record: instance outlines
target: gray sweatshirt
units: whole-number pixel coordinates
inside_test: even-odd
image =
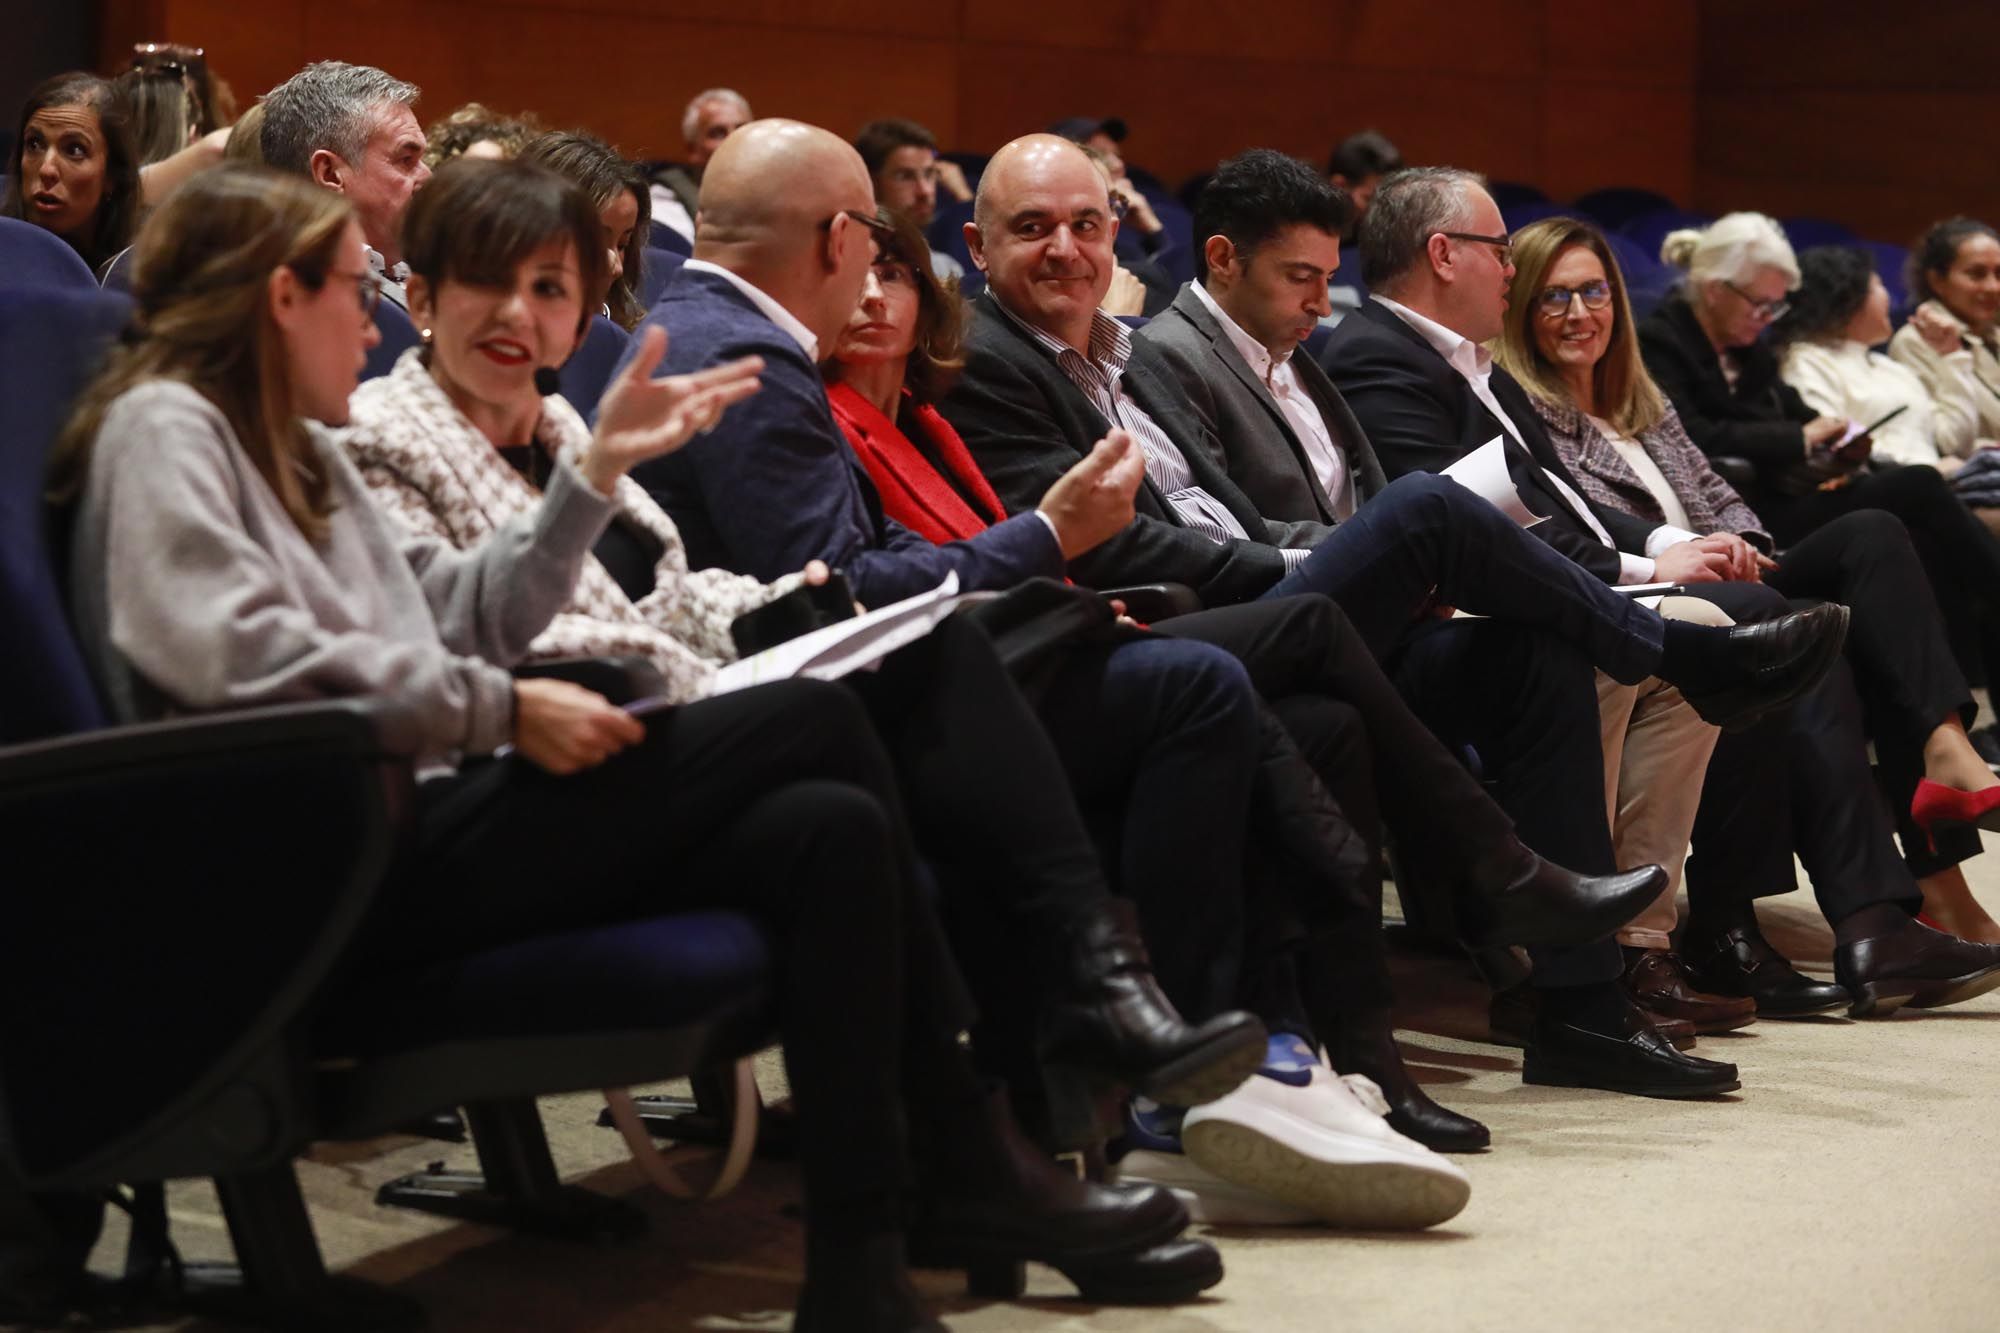
[[[566,463],[557,470],[543,502],[462,554],[443,541],[411,535],[379,513],[344,450],[318,426],[310,439],[333,483],[329,537],[316,546],[299,531],[214,406],[188,385],[158,381],[135,387],[113,402],[95,442],[74,535],[73,604],[84,646],[120,720],[372,694],[401,707],[421,739],[420,766],[434,770],[464,755],[489,753],[512,739],[514,689],[508,671],[571,595],[584,557],[612,514],[612,505]]]

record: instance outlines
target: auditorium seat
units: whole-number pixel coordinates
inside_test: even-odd
[[[1549,196],[1539,187],[1524,183],[1494,180],[1488,183],[1487,191],[1504,213],[1510,206],[1529,203],[1548,202]]]
[[[89,266],[68,244],[46,229],[18,219],[0,218],[0,288],[52,287],[76,290],[97,287],[96,279]]]
[[[1605,237],[1625,277],[1630,300],[1638,317],[1643,318],[1658,306],[1681,276],[1680,271],[1662,262],[1655,251],[1649,252],[1630,238],[1616,232],[1606,232]]]
[[[964,176],[968,187],[976,191],[981,177],[991,155],[986,153],[978,153],[955,151],[941,151],[938,155],[940,159],[956,164]],[[941,197],[940,205],[947,201]]]
[[[618,362],[629,342],[629,335],[610,319],[601,315],[593,317],[583,344],[559,371],[560,393],[586,422],[591,418]]]
[[[1616,229],[1633,219],[1644,214],[1675,209],[1674,201],[1653,190],[1639,187],[1615,186],[1593,190],[1577,197],[1573,206],[1605,229]]]
[[[640,291],[641,304],[648,310],[656,303],[665,287],[686,260],[686,256],[675,250],[649,246],[644,249],[644,269],[641,276]]]
[[[1864,240],[1857,243],[1869,252],[1874,260],[1877,271],[1890,295],[1892,316],[1898,323],[1907,318],[1910,303],[1906,271],[1910,253],[1908,247],[1894,243]]]
[[[368,699],[297,704],[137,726],[110,727],[63,611],[50,545],[37,520],[50,436],[129,303],[111,293],[0,292],[0,364],[37,371],[0,398],[0,618],[9,646],[0,720],[0,845],[15,874],[0,910],[0,1005],[37,1021],[0,1024],[0,1120],[6,1167],[34,1190],[87,1195],[115,1185],[212,1177],[242,1269],[240,1282],[195,1294],[194,1309],[262,1326],[338,1330],[416,1328],[423,1316],[410,1299],[326,1274],[292,1164],[313,1140],[370,1138],[442,1108],[468,1104],[486,1158],[485,1107],[516,1112],[514,1145],[547,1150],[531,1112],[533,1096],[679,1077],[758,1047],[770,1029],[767,944],[750,919],[725,911],[688,912],[467,951],[446,940],[385,938],[370,920],[406,841],[413,783],[406,735]],[[595,1195],[559,1187],[551,1167],[534,1187],[549,1214],[590,1213]],[[370,963],[354,947],[365,930],[375,932]]]
[[[381,338],[379,343],[367,351],[361,378],[367,380],[387,375],[404,351],[419,344],[418,331],[405,310],[384,297],[377,303],[374,319]]]
[[[1576,216],[1576,210],[1546,199],[1534,200],[1523,200],[1500,205],[1504,227],[1509,234],[1528,224],[1548,218]]]
[[[1680,229],[1705,227],[1715,221],[1715,215],[1676,208],[1667,208],[1641,214],[1627,220],[1617,230],[1658,261],[1661,243],[1670,232]]]
[[[1837,221],[1818,217],[1803,216],[1781,219],[1780,224],[1795,252],[1819,246],[1853,246],[1859,244],[1859,238],[1851,228]]]

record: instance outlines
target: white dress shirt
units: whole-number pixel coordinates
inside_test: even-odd
[[[1568,484],[1534,460],[1521,431],[1498,402],[1491,389],[1492,359],[1490,352],[1460,334],[1376,292],[1371,297],[1417,331],[1472,387],[1474,394],[1528,456],[1547,483],[1559,492],[1599,541],[1616,552],[1620,561],[1619,585],[1654,582],[1656,555],[1671,545],[1695,538],[1695,534],[1669,526],[1658,527],[1648,534],[1644,556],[1618,551],[1615,542],[1583,498]]]
[[[1273,357],[1266,346],[1245,332],[1198,282],[1189,285],[1193,293],[1218,322],[1228,340],[1252,371],[1265,385],[1301,443],[1337,519],[1344,520],[1354,515],[1356,503],[1353,480],[1344,449],[1336,440],[1317,405],[1301,385],[1290,355],[1281,360]]]
[[[657,183],[650,185],[651,218],[677,232],[692,242],[694,235],[694,220],[681,200],[666,186]]]

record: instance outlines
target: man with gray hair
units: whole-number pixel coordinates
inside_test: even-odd
[[[348,199],[363,230],[369,266],[382,281],[383,294],[406,311],[404,285],[408,271],[401,254],[401,224],[411,196],[431,175],[423,160],[427,140],[413,110],[420,89],[375,68],[332,61],[312,63],[265,96],[260,144],[267,165],[303,175]]]
[[[684,109],[680,128],[687,151],[686,163],[665,168],[652,176],[653,217],[693,240],[701,177],[710,158],[728,135],[754,118],[749,102],[739,93],[729,88],[710,88],[696,94]]]

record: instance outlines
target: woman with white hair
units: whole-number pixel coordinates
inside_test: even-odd
[[[1747,496],[1781,549],[1848,512],[1881,509],[1902,518],[1930,579],[1962,670],[1972,684],[1988,684],[1990,666],[2000,664],[2000,544],[1965,507],[1937,468],[1874,461],[1868,435],[1847,439],[1848,421],[1818,414],[1781,375],[1779,357],[1762,335],[1788,309],[1801,280],[1796,258],[1778,223],[1759,213],[1733,213],[1702,230],[1675,231],[1663,241],[1662,258],[1688,271],[1678,290],[1638,327],[1645,366],[1670,400],[1691,440],[1709,457],[1743,457],[1756,467],[1758,486]]]

